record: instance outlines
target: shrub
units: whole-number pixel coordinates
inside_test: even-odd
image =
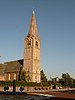
[[[22,85],[20,88],[21,93],[24,89],[24,87]]]
[[[19,81],[15,81],[16,86],[25,86],[38,87],[48,87],[49,86],[48,82],[36,83],[38,82],[31,82]],[[0,86],[13,86],[13,81],[0,81]]]
[[[9,87],[8,86],[4,86],[4,91],[8,91],[9,89]]]
[[[40,86],[38,89],[41,90]]]
[[[33,89],[38,90],[36,87]]]
[[[0,86],[12,86],[13,84],[13,82],[11,81],[0,81]]]

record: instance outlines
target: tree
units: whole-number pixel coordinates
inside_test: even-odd
[[[20,81],[24,81],[29,82],[30,78],[26,71],[25,72],[22,68],[20,72],[19,79]]]
[[[26,81],[26,72],[22,70],[20,72],[20,81]]]
[[[71,87],[73,84],[73,77],[72,79],[68,73],[62,73],[62,85],[66,87]]]
[[[43,82],[47,82],[47,78],[46,77],[43,70],[41,70],[41,81]]]
[[[72,85],[74,89],[75,87],[75,79],[73,79],[73,85]]]

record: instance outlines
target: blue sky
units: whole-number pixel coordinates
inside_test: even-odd
[[[0,62],[3,62],[15,60],[23,58],[24,50],[24,37],[27,36],[31,18],[32,14],[33,9],[34,10],[36,14],[36,18],[38,30],[41,41],[41,69],[43,69],[48,78],[53,77],[57,77],[55,76],[61,77],[61,74],[64,73],[68,72],[74,79],[75,77],[75,0],[0,0],[0,54],[2,57],[0,58]]]

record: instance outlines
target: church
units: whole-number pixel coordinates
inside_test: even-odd
[[[40,76],[40,39],[38,33],[37,25],[36,22],[36,18],[35,13],[33,10],[32,15],[29,29],[28,34],[24,39],[24,59],[19,60],[15,61],[5,62],[4,64],[0,64],[0,80],[6,80],[10,81],[17,80],[19,76],[19,74],[22,68],[25,72],[26,70],[26,72],[29,76],[30,77],[29,82],[39,82],[41,81]]]

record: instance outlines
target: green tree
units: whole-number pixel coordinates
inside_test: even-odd
[[[62,85],[66,87],[71,87],[73,84],[73,77],[72,79],[68,73],[62,73]]]
[[[22,69],[21,69],[19,77],[19,80],[22,81],[29,82],[30,78],[27,72]]]
[[[41,81],[43,82],[47,82],[47,79],[43,70],[41,70]]]
[[[74,89],[75,87],[75,79],[73,79],[73,85],[72,85]]]

